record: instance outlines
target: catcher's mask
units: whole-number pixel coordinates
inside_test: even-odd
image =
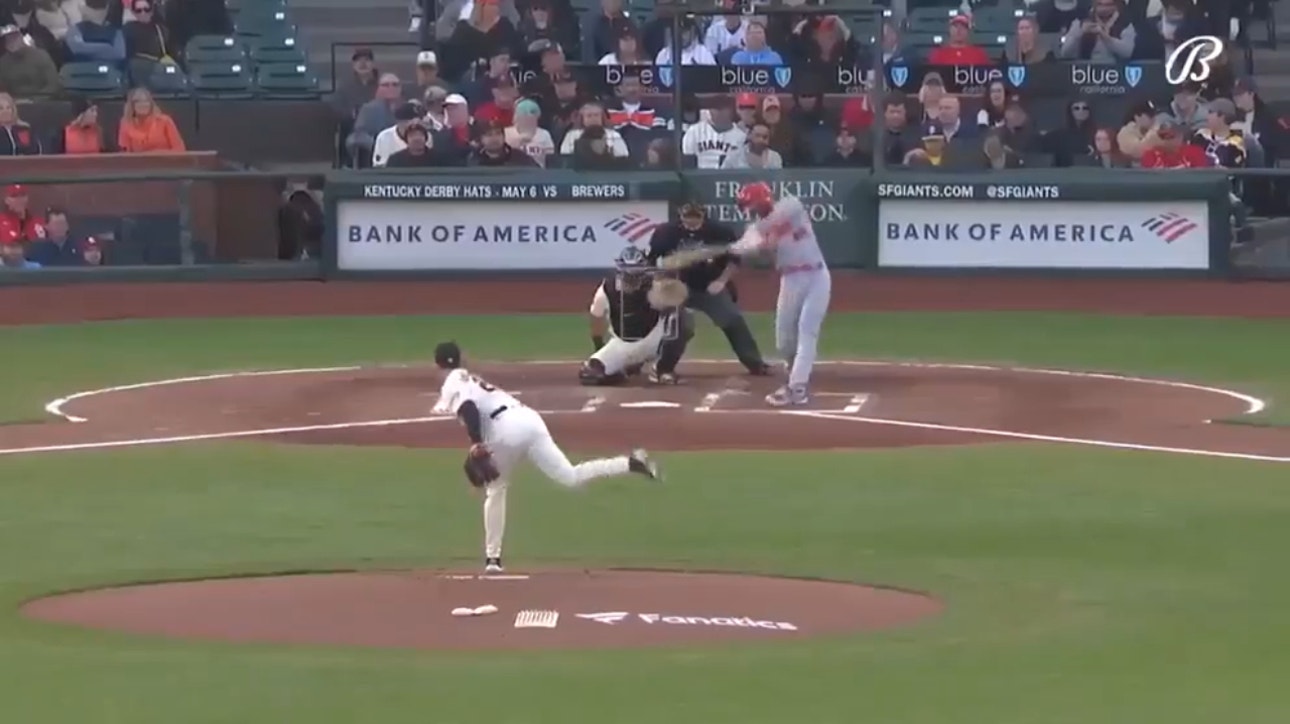
[[[643,252],[634,247],[628,247],[621,252],[616,261],[617,277],[619,287],[622,292],[629,292],[639,290],[647,284],[652,268]]]
[[[680,207],[678,215],[682,225],[686,229],[690,231],[697,231],[702,225],[705,218],[705,210],[703,206],[696,202],[688,202]]]

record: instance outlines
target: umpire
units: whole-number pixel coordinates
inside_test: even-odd
[[[741,364],[753,375],[768,375],[772,372],[761,355],[756,342],[737,304],[737,291],[731,280],[739,261],[734,255],[724,255],[712,260],[679,271],[680,279],[685,282],[690,293],[685,306],[705,313],[724,334]],[[680,207],[678,221],[658,226],[653,233],[647,256],[650,262],[656,265],[660,259],[677,251],[705,246],[734,244],[740,235],[733,227],[706,219],[704,207],[700,203],[689,202]]]

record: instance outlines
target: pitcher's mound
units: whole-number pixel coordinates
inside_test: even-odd
[[[31,618],[95,628],[199,640],[429,649],[484,649],[599,648],[680,645],[738,640],[764,642],[890,628],[936,614],[942,608],[938,601],[920,594],[839,582],[742,575],[633,570],[577,571],[555,569],[493,577],[441,571],[342,573],[161,583],[66,594],[32,601],[22,609]],[[497,613],[467,617],[453,616],[453,609],[495,605]],[[540,622],[551,627],[517,627],[517,622]]]

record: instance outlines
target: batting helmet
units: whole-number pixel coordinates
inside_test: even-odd
[[[739,207],[746,210],[758,211],[763,213],[774,204],[774,195],[772,189],[767,183],[758,181],[749,183],[742,186],[737,195],[736,200]]]

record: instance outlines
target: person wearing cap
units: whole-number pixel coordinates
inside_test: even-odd
[[[1208,107],[1208,115],[1205,127],[1201,129],[1192,137],[1191,142],[1201,147],[1216,165],[1226,168],[1245,168],[1252,160],[1254,165],[1261,165],[1263,148],[1259,147],[1256,139],[1248,138],[1239,130],[1234,129],[1232,125],[1237,119],[1237,111],[1233,102],[1224,98],[1209,102]]]
[[[53,134],[51,141],[49,152],[55,154],[77,155],[109,152],[116,147],[108,144],[108,140],[99,121],[98,105],[91,99],[77,95],[70,100],[72,119],[57,133]]]
[[[1133,57],[1137,39],[1137,34],[1131,14],[1122,12],[1122,0],[1093,0],[1093,10],[1086,18],[1077,18],[1065,31],[1065,36],[1058,52],[1060,59],[1083,60],[1098,63],[1125,63]]]
[[[474,117],[478,122],[486,124],[499,123],[504,127],[511,125],[513,121],[515,105],[519,97],[519,90],[509,74],[493,81],[490,91],[491,97],[489,101],[477,107],[474,113]]]
[[[679,55],[679,64],[683,66],[690,65],[717,65],[716,59],[704,45],[699,42],[698,35],[692,20],[686,19],[681,22],[679,43],[669,28],[665,45],[658,51],[654,63],[659,66],[669,66],[674,64],[674,56]]]
[[[3,209],[0,213],[0,241],[7,241],[11,243],[27,243],[44,239],[47,233],[44,220],[29,211],[30,201],[26,187],[20,184],[11,184],[5,187]]]
[[[605,56],[614,52],[620,37],[628,31],[639,37],[638,28],[627,12],[623,0],[601,0],[583,14],[580,25],[582,40],[582,63],[591,65]]]
[[[1206,168],[1212,166],[1211,160],[1202,148],[1186,141],[1186,137],[1191,133],[1171,117],[1164,117],[1157,121],[1156,132],[1157,138],[1155,144],[1144,151],[1142,158],[1142,167],[1148,169]]]
[[[704,45],[714,57],[720,57],[725,53],[733,53],[743,48],[745,44],[745,36],[749,20],[747,16],[740,14],[724,15],[713,21],[708,27],[704,37]]]
[[[524,44],[532,52],[542,53],[545,47],[538,45],[544,41],[558,47],[571,47],[575,44],[576,38],[572,23],[556,23],[556,18],[547,0],[532,0],[524,13],[518,28]]]
[[[29,44],[19,28],[13,24],[0,27],[0,39],[4,52],[0,57],[0,89],[20,97],[52,96],[62,91],[62,84],[56,67],[50,55],[42,49]]]
[[[38,135],[31,126],[19,117],[17,103],[8,93],[0,92],[0,157],[38,155],[43,152],[43,147]]]
[[[432,88],[439,88],[448,89],[448,83],[442,79],[439,73],[438,57],[434,50],[424,50],[419,52],[416,58],[416,81],[415,98],[424,98],[427,92]]]
[[[626,66],[651,65],[652,61],[643,53],[640,39],[634,26],[629,24],[617,25],[618,32],[614,51],[601,56],[597,65],[606,66]]]
[[[1117,133],[1116,142],[1121,152],[1135,162],[1140,161],[1144,151],[1156,143],[1155,129],[1158,110],[1154,102],[1147,100],[1141,100],[1129,108],[1125,122]]]
[[[375,98],[379,84],[380,72],[375,66],[373,50],[366,47],[359,47],[352,52],[350,72],[337,79],[336,91],[331,100],[331,104],[338,118],[344,123],[352,124],[361,107]]]
[[[438,132],[447,126],[446,101],[450,94],[444,87],[435,85],[428,88],[423,97],[425,112],[422,119],[431,132]]]
[[[405,127],[403,137],[406,147],[391,154],[386,163],[387,168],[435,167],[441,165],[441,160],[430,145],[430,133],[424,124],[418,121],[413,121]]]
[[[736,97],[736,126],[746,133],[757,120],[759,101],[758,95],[750,92],[741,92]]]
[[[72,237],[68,214],[63,208],[52,207],[47,210],[43,237],[29,242],[26,252],[27,258],[38,263],[43,267],[76,267],[85,265],[84,250],[87,240],[77,240]]]
[[[469,157],[467,165],[482,167],[528,167],[535,168],[539,165],[527,154],[513,148],[506,143],[505,136],[506,127],[496,120],[485,124],[481,133],[479,146]]]
[[[928,54],[927,61],[928,65],[947,66],[982,66],[993,65],[994,61],[983,48],[971,43],[971,18],[964,14],[954,14],[949,21],[948,38]]]
[[[514,79],[512,62],[513,56],[509,49],[500,48],[481,59],[481,64],[475,69],[475,79],[471,82],[460,84],[461,92],[473,107],[477,107],[492,100],[492,86],[506,78]],[[478,74],[480,69],[484,71],[483,75]]]
[[[1171,119],[1180,126],[1193,132],[1205,127],[1208,115],[1206,107],[1199,99],[1200,84],[1189,81],[1178,86],[1174,90],[1172,102],[1158,116],[1158,120]]]
[[[844,123],[839,125],[835,137],[834,150],[823,159],[821,165],[826,167],[841,168],[869,168],[872,162],[872,156],[861,150],[857,135],[861,131]],[[903,158],[903,148],[899,157]]]
[[[468,103],[462,95],[454,93],[449,95],[445,100],[446,125],[433,135],[432,145],[442,165],[449,166],[465,165],[468,157],[474,148],[480,126],[474,123]]]
[[[519,21],[508,19],[502,12],[498,0],[474,0],[470,18],[458,22],[450,37],[443,45],[443,54],[441,59],[443,75],[450,80],[459,80],[473,61],[478,58],[493,57],[502,50],[508,52],[512,58],[520,56],[522,48],[522,39],[514,25]]]
[[[767,35],[766,24],[758,19],[748,23],[745,36],[745,47],[731,54],[730,65],[741,65],[779,66],[784,64],[782,56],[767,44]]]
[[[554,98],[542,99],[543,116],[541,122],[542,126],[552,132],[553,136],[560,136],[576,126],[582,108],[589,99],[577,78],[567,72],[552,79],[553,83]]]
[[[556,150],[551,134],[539,125],[541,113],[539,105],[531,99],[526,99],[516,104],[513,125],[505,129],[505,142],[511,147],[527,154],[541,167],[545,167],[547,157],[554,154]]]
[[[1258,94],[1257,86],[1253,78],[1243,77],[1235,81],[1232,99],[1238,111],[1238,119],[1232,127],[1239,129],[1248,137],[1256,139],[1264,150],[1264,160],[1267,165],[1281,157],[1281,150],[1284,146],[1283,140],[1284,130],[1279,123],[1277,116],[1266,104]]]
[[[419,104],[414,102],[406,102],[395,111],[395,123],[390,127],[381,131],[377,136],[373,145],[371,164],[373,168],[380,168],[385,166],[391,155],[406,148],[405,133],[410,125],[420,120],[423,110]]]

